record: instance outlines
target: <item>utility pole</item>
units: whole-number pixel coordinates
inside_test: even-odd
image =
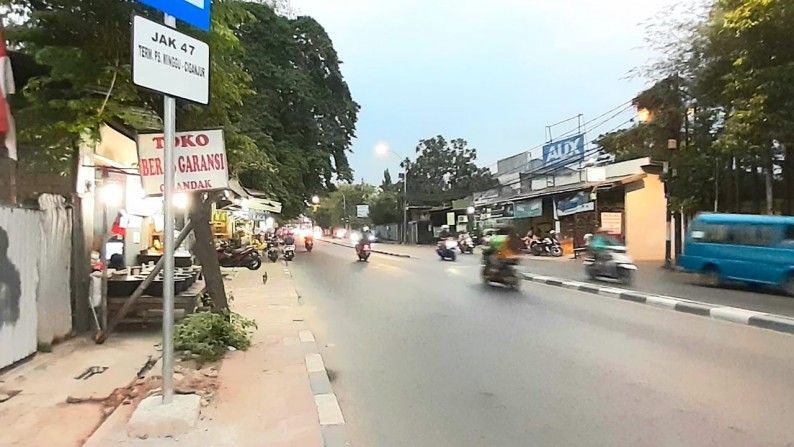
[[[404,176],[403,180],[404,192],[403,232],[403,244],[408,245],[408,229],[407,225],[408,217],[408,197],[407,193],[408,165],[408,160],[406,159],[404,163]]]

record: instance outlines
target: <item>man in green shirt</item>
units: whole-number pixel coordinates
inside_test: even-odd
[[[596,232],[591,241],[589,247],[591,252],[597,261],[604,258],[602,256],[608,252],[609,247],[618,246],[622,245],[616,238],[608,233],[606,229],[600,227]]]

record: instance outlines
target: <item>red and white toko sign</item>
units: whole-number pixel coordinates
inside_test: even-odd
[[[204,191],[224,189],[228,188],[228,167],[222,130],[206,130],[202,131],[180,132],[175,133],[174,151],[175,165],[175,190],[180,191]],[[143,188],[147,196],[162,195],[164,187],[164,134],[139,134],[137,143],[139,160],[139,169]]]

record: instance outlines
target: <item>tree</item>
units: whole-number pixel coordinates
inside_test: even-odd
[[[720,207],[737,212],[760,212],[764,194],[762,171],[773,172],[772,140],[777,140],[790,147],[794,141],[794,73],[794,54],[789,31],[794,24],[794,13],[787,2],[759,0],[708,0],[682,6],[689,10],[683,14],[665,12],[668,18],[660,18],[648,31],[651,46],[662,53],[664,57],[639,71],[657,81],[675,76],[681,79],[687,106],[696,110],[693,122],[695,137],[691,143],[702,159],[693,159],[691,153],[680,153],[678,163],[685,170],[705,168],[702,157],[708,158],[712,180],[721,183],[714,198],[714,210]],[[781,211],[794,213],[794,168],[790,158],[780,163],[782,170],[771,186],[778,190],[776,197],[783,197]],[[691,167],[682,163],[694,163]]]
[[[390,224],[401,222],[403,217],[400,210],[400,206],[401,200],[398,195],[392,192],[383,191],[370,198],[369,204],[370,206],[370,218],[373,224],[377,225]]]
[[[498,183],[487,168],[480,168],[475,163],[477,156],[476,149],[468,147],[467,142],[462,139],[455,139],[449,142],[441,135],[434,138],[421,140],[416,148],[417,158],[415,162],[405,161],[401,164],[408,171],[408,198],[410,203],[414,205],[422,204],[437,205],[465,197],[477,191],[482,191],[495,187]]]
[[[351,228],[359,228],[372,223],[371,218],[358,218],[356,215],[356,205],[370,204],[370,199],[377,195],[377,191],[375,187],[362,182],[359,184],[340,184],[326,197],[322,198],[318,207],[317,214],[327,223],[326,227],[344,227],[348,222]]]
[[[86,136],[98,139],[100,126],[106,121],[117,121],[137,129],[157,129],[161,127],[162,107],[161,96],[138,88],[131,83],[130,61],[131,17],[133,13],[157,20],[160,14],[136,1],[125,0],[3,0],[2,5],[10,8],[23,21],[8,27],[8,38],[20,51],[33,57],[44,69],[42,73],[29,79],[15,107],[21,149],[19,162],[63,173],[74,172],[77,149]],[[208,34],[186,27],[180,31],[195,35],[209,43],[211,51],[210,104],[202,107],[182,102],[177,103],[177,131],[216,127],[224,128],[229,165],[233,175],[242,166],[248,166],[253,159],[254,141],[238,129],[240,105],[244,97],[253,93],[248,87],[250,78],[240,63],[241,47],[232,30],[248,20],[249,15],[238,1],[218,0],[213,2],[212,27]],[[217,309],[227,308],[225,289],[214,252],[209,245],[212,241],[208,218],[209,204],[204,196],[196,198],[190,217],[196,222],[196,252],[203,265],[208,288]]]
[[[255,19],[238,28],[237,33],[245,50],[243,61],[247,72],[252,76],[252,88],[258,93],[244,100],[242,129],[256,141],[260,163],[266,165],[265,169],[243,169],[241,179],[246,186],[270,192],[282,202],[284,217],[295,217],[304,211],[306,201],[313,195],[331,190],[334,178],[344,181],[352,181],[352,173],[346,156],[355,135],[355,126],[359,106],[353,101],[340,69],[341,64],[326,31],[310,17],[287,18],[278,14],[268,5],[247,2],[244,9]]]

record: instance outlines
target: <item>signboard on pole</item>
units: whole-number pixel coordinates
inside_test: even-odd
[[[188,192],[226,189],[228,185],[228,168],[222,129],[175,133],[174,141],[175,175],[175,190]],[[137,142],[139,159],[139,170],[145,195],[161,195],[164,191],[164,134],[155,134],[139,134]]]
[[[209,98],[210,53],[208,44],[167,27],[139,16],[133,16],[132,56],[132,80],[135,85],[176,97],[203,104],[208,104]]]
[[[165,13],[205,31],[209,31],[210,27],[210,0],[139,0],[140,2]]]
[[[544,166],[564,161],[574,162],[583,158],[585,151],[585,138],[584,134],[579,134],[571,137],[546,144],[542,147],[543,155],[543,162]]]
[[[367,218],[369,215],[369,205],[357,205],[356,208],[356,212],[357,218]]]

